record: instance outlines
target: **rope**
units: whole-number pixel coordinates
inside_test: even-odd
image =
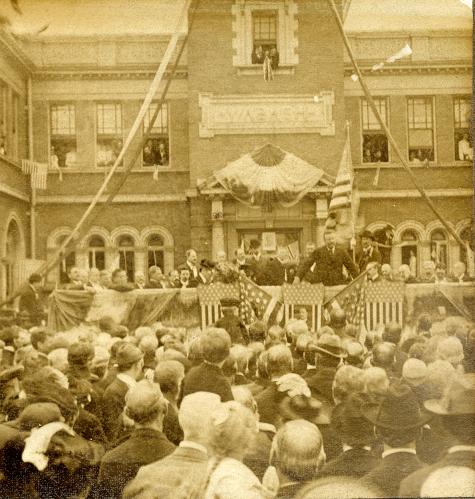
[[[87,225],[88,229],[101,213],[109,206],[120,189],[124,184],[152,130],[154,121],[157,117],[163,103],[187,41],[189,34],[200,0],[186,0],[179,17],[174,34],[172,36],[139,112],[118,157],[95,196],[69,236],[63,242],[52,257],[43,264],[37,271],[42,276],[50,270],[60,259],[73,251],[81,234],[86,232],[84,224],[106,189],[109,182],[122,160],[140,126],[156,92],[162,80],[167,67],[176,48],[179,36],[180,29],[185,19],[191,3],[196,1],[191,14],[187,33],[177,55],[159,102],[140,145],[124,172],[117,187],[110,193],[103,206]],[[0,303],[0,308],[21,294],[21,290],[29,281],[24,281],[17,290]],[[72,242],[72,247],[67,248]]]
[[[415,175],[407,163],[397,144],[385,122],[382,118],[362,75],[345,32],[342,21],[335,5],[334,0],[328,0],[333,12],[345,46],[352,63],[355,72],[363,90],[366,98],[375,116],[388,139],[390,144],[410,178],[413,184],[419,192],[421,196],[435,215],[460,246],[464,247],[466,245],[461,238],[456,232],[442,216],[437,209],[432,201],[425,192],[422,186],[420,186]]]

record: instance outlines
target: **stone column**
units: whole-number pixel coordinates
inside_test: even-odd
[[[316,238],[315,242],[318,247],[324,244],[324,239],[325,223],[328,217],[328,204],[326,195],[323,193],[317,193],[315,203],[317,224],[316,229]]]
[[[223,202],[221,198],[215,197],[212,200],[211,218],[212,220],[212,256],[213,260],[216,260],[218,252],[225,251],[224,230],[224,221]]]
[[[135,272],[143,272],[144,275],[147,276],[148,270],[147,251],[147,247],[141,246],[139,246],[135,248]]]

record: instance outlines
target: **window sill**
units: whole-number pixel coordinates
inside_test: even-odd
[[[107,174],[110,169],[110,166],[106,171],[106,167],[65,167],[61,168],[61,174],[84,174],[82,173],[91,174]],[[188,173],[189,170],[173,168],[172,166],[160,166],[157,171],[160,172]],[[155,167],[145,166],[147,167],[138,167],[132,169],[131,173],[138,173],[151,174],[155,171]],[[56,169],[48,169],[48,174],[59,175],[60,172]],[[123,172],[125,167],[121,166],[115,171],[119,172]]]
[[[237,71],[238,75],[242,76],[253,75],[263,75],[263,69],[261,64],[253,65],[252,63],[248,65],[237,65]],[[293,75],[295,71],[296,64],[280,64],[278,68],[272,72],[277,75]]]
[[[443,163],[431,162],[427,165],[423,163],[419,163],[415,164],[408,162],[409,167],[414,169],[437,168],[463,168],[472,167],[472,162],[465,162],[455,161],[451,163]],[[378,168],[387,169],[404,168],[400,163],[366,163],[364,164],[354,164],[353,166],[355,170],[363,170],[367,169],[372,170]]]

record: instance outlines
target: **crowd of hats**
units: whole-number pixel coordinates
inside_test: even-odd
[[[239,460],[262,487],[257,497],[284,497],[284,483],[291,480],[295,497],[323,497],[318,490],[338,492],[341,483],[349,482],[355,494],[364,490],[368,498],[397,493],[412,476],[403,476],[390,493],[371,478],[389,448],[414,448],[422,470],[435,466],[456,443],[471,449],[474,443],[475,407],[475,330],[472,323],[458,316],[435,319],[424,313],[411,324],[386,323],[367,333],[364,345],[358,342],[358,329],[348,323],[342,310],[333,310],[328,324],[313,332],[304,317],[291,319],[283,326],[269,326],[258,320],[249,327],[248,336],[234,345],[225,329],[213,327],[204,330],[167,327],[159,323],[130,330],[107,316],[98,323],[58,333],[36,327],[29,331],[13,325],[0,330],[1,367],[0,372],[1,415],[0,438],[0,469],[6,478],[0,485],[0,493],[5,498],[13,486],[25,494],[32,474],[21,475],[26,462],[35,469],[34,489],[46,477],[50,480],[54,453],[69,471],[59,481],[67,492],[76,488],[77,469],[88,468],[83,484],[90,496],[107,496],[107,487],[102,483],[105,464],[134,435],[133,428],[162,432],[170,451],[184,439],[183,431],[200,424],[189,412],[204,419],[203,410],[189,401],[193,376],[197,369],[215,378],[200,380],[200,391],[214,393],[219,405],[209,421],[208,451],[214,474],[225,459]],[[126,386],[115,421],[106,417],[109,392],[115,380],[126,380]],[[355,462],[340,476],[333,471],[349,448],[368,453],[361,462]],[[463,495],[474,475],[463,470],[449,492]],[[426,491],[438,491],[431,474],[420,485],[419,493],[427,479]],[[235,299],[222,302],[223,309],[240,305]],[[235,480],[242,480],[242,469],[233,473]],[[316,449],[304,447],[316,437]],[[443,466],[436,469],[446,483]],[[362,463],[371,462],[371,467],[362,471]],[[123,455],[121,465],[131,465]],[[215,483],[208,475],[207,488]],[[73,431],[66,436],[64,427]],[[121,494],[127,484],[120,485]]]

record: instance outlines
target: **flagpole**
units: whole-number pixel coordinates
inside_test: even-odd
[[[350,123],[348,119],[346,122],[346,143],[348,148],[347,155],[347,164],[348,170],[352,172],[351,187],[351,197],[350,204],[351,216],[352,232],[352,236],[350,244],[352,251],[353,261],[356,261],[356,230],[355,209],[353,201],[354,175],[353,168],[350,168],[351,155],[350,138]]]
[[[354,55],[347,36],[344,30],[343,23],[333,0],[328,0],[330,6],[334,14],[340,33],[356,74],[369,105],[386,136],[391,146],[402,165],[410,177],[413,184],[419,192],[421,196],[435,215],[460,246],[464,247],[465,245],[461,238],[445,219],[444,219],[435,206],[432,200],[428,197],[423,188],[419,184],[416,177],[411,168],[410,168],[385,122],[382,118],[369,90],[364,80]]]

